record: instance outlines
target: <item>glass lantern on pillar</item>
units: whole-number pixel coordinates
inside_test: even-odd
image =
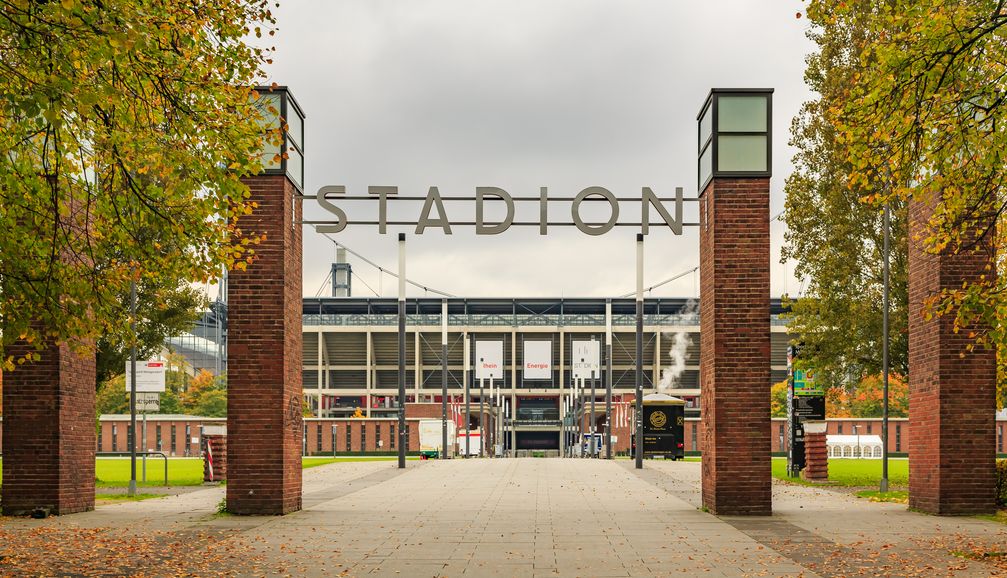
[[[255,88],[257,94],[256,105],[262,117],[261,121],[264,131],[275,133],[283,121],[286,129],[282,133],[282,138],[277,142],[274,134],[267,134],[263,141],[263,149],[261,153],[262,175],[286,175],[298,189],[302,189],[304,172],[303,153],[304,131],[304,113],[287,87],[260,86]]]
[[[712,89],[709,94],[698,116],[698,184],[701,192],[714,177],[771,177],[772,117],[772,89]]]

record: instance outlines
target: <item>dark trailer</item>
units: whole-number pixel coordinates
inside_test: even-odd
[[[678,460],[684,458],[684,410],[685,402],[681,399],[664,394],[657,393],[644,396],[643,401],[643,438],[644,458],[662,457],[666,459]]]

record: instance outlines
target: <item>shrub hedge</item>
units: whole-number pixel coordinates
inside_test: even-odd
[[[1003,507],[1007,507],[1007,460],[997,460],[996,465],[996,494],[998,506]]]

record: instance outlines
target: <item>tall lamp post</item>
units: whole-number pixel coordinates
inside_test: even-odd
[[[888,458],[889,454],[888,445],[889,413],[889,329],[890,287],[890,208],[887,201],[884,205],[883,218],[884,235],[883,248],[883,323],[882,356],[883,390],[882,446],[882,476],[879,490],[883,493],[888,492],[889,487],[888,472]]]
[[[442,445],[441,459],[448,459],[449,455],[448,448],[448,412],[447,393],[448,371],[448,340],[447,336],[448,326],[448,303],[446,298],[442,302],[442,350],[441,354],[442,370]]]
[[[636,428],[635,437],[635,469],[643,469],[643,421],[642,390],[643,368],[643,268],[644,261],[643,240],[643,234],[638,232],[636,242],[636,258],[637,262],[636,281],[636,345],[635,398],[635,412],[634,419]]]
[[[131,305],[130,303],[132,343],[130,357],[130,378],[131,382],[129,400],[130,398],[130,427],[131,433],[130,440],[131,476],[128,488],[128,496],[133,497],[136,493],[136,442],[137,438],[136,417],[137,384],[136,367],[137,350],[136,345],[136,322],[137,290],[135,280],[131,285]]]
[[[606,299],[606,335],[605,340],[606,366],[605,370],[606,374],[606,410],[605,433],[606,459],[612,459],[612,380],[613,376],[612,361],[612,324],[611,299]]]
[[[406,321],[405,282],[406,278],[405,233],[400,233],[398,237],[399,254],[398,298],[398,435],[398,468],[402,469],[406,467],[406,422],[405,415],[406,411],[405,398],[406,385],[405,380],[405,357],[406,353],[405,336]]]

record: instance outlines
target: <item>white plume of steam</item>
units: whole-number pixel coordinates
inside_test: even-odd
[[[661,373],[661,378],[657,388],[661,392],[677,386],[686,366],[686,356],[688,348],[692,345],[692,340],[684,326],[695,324],[694,318],[698,310],[695,300],[690,299],[686,304],[679,315],[678,322],[679,330],[671,336],[672,345],[668,353],[670,360],[670,365],[663,367]]]

